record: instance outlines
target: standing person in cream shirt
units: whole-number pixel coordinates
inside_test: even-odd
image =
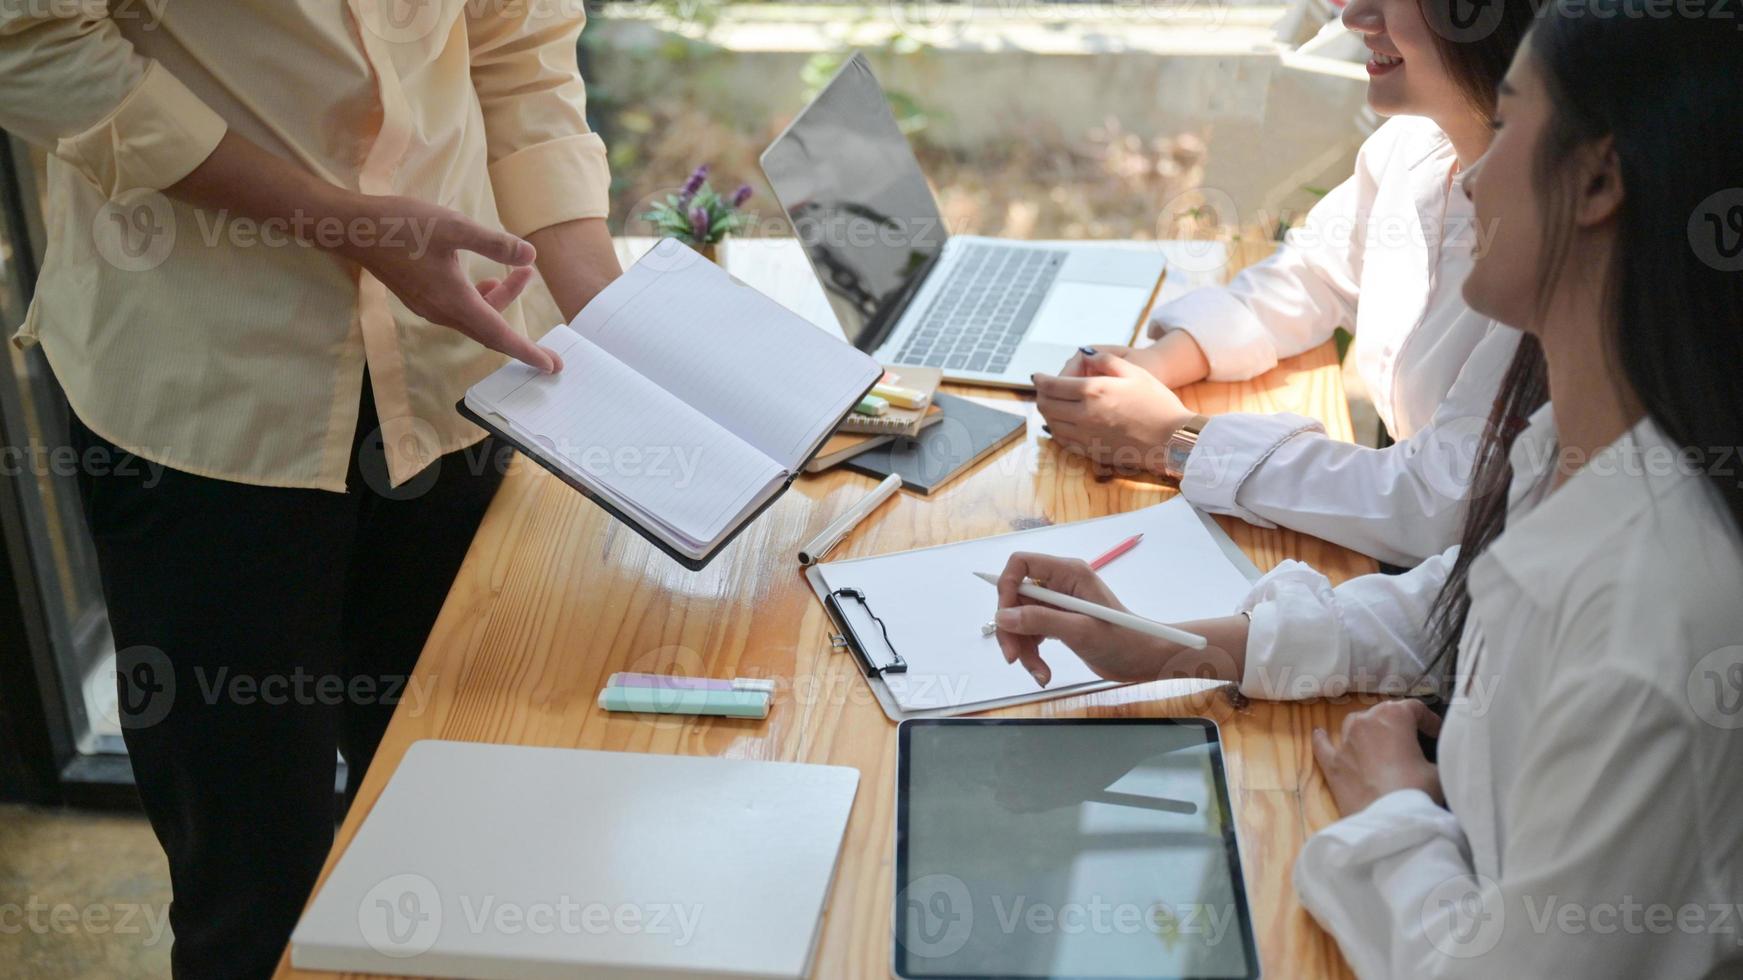
[[[72,409],[70,441],[88,467],[79,476],[116,646],[121,721],[141,801],[169,860],[177,978],[269,976],[332,843],[336,752],[343,752],[354,795],[397,702],[419,703],[409,675],[508,457],[454,411],[455,401],[510,354],[548,372],[562,366],[532,338],[577,310],[619,271],[604,223],[609,178],[603,144],[588,129],[576,56],[581,4],[362,0],[179,0],[170,4],[28,3],[0,7],[0,125],[47,151],[47,252],[20,344],[39,343]]]
[[[1359,149],[1354,174],[1319,202],[1273,257],[1236,275],[1227,287],[1199,289],[1155,310],[1151,330],[1159,342],[1140,350],[1099,344],[1074,357],[1059,376],[1037,375],[1037,403],[1056,441],[1117,471],[1147,471],[1174,483],[1198,507],[1260,525],[1290,527],[1398,565],[1411,566],[1454,542],[1476,438],[1518,339],[1516,332],[1468,309],[1457,290],[1486,232],[1452,186],[1453,174],[1474,161],[1489,144],[1494,88],[1534,11],[1529,0],[1496,0],[1492,29],[1469,41],[1448,28],[1453,0],[1352,0],[1341,17],[1370,47],[1368,103],[1388,120]],[[1244,381],[1329,340],[1340,325],[1355,333],[1350,354],[1395,445],[1378,450],[1330,440],[1316,421],[1293,414],[1231,414],[1204,419],[1187,410],[1172,390],[1199,380]]]
[[[1389,700],[1347,716],[1340,733],[1314,732],[1318,765],[1343,816],[1308,839],[1292,874],[1296,892],[1362,978],[1591,978],[1695,980],[1743,975],[1743,819],[1743,495],[1734,452],[1743,427],[1743,278],[1724,225],[1743,166],[1743,92],[1736,84],[1737,32],[1722,18],[1625,18],[1622,0],[1565,1],[1533,29],[1501,88],[1498,137],[1468,181],[1477,211],[1497,232],[1462,288],[1473,307],[1524,330],[1521,359],[1542,359],[1553,402],[1524,420],[1516,373],[1494,407],[1461,544],[1399,576],[1364,576],[1336,586],[1295,562],[1271,570],[1243,604],[1248,613],[1187,624],[1225,654],[1222,676],[1256,698],[1310,698],[1359,691],[1440,693],[1451,700],[1444,722],[1417,700]],[[1081,562],[1018,555],[1001,582],[1000,636],[1007,658],[1044,673],[1040,637],[1059,636],[1102,676],[1131,681],[1176,675],[1206,662],[1204,655],[1018,598],[1014,591],[1025,574],[1093,602],[1119,603]],[[1422,578],[1434,602],[1418,604],[1398,584]],[[1417,733],[1439,734],[1437,761],[1425,758]]]

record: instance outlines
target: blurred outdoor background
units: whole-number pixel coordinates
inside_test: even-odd
[[[659,0],[600,7],[583,36],[582,57],[594,123],[607,142],[614,173],[613,229],[649,234],[639,217],[650,201],[675,188],[697,163],[713,163],[717,188],[751,183],[759,235],[792,234],[761,178],[756,157],[854,49],[866,51],[937,193],[951,232],[1026,238],[1148,239],[1277,234],[1350,170],[1355,148],[1376,123],[1364,110],[1360,59],[1340,61],[1335,27],[1319,43],[1332,57],[1308,57],[1296,48],[1340,12],[1332,0],[1285,4],[1229,0],[1129,0],[1101,3],[988,0],[847,4]]]

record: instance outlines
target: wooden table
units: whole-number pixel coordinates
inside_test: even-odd
[[[856,767],[862,774],[825,923],[815,977],[885,977],[889,975],[895,728],[874,701],[850,656],[830,650],[825,614],[803,580],[794,556],[799,545],[876,483],[843,470],[802,479],[705,570],[690,573],[532,463],[517,460],[484,520],[417,666],[417,682],[429,694],[421,704],[402,703],[338,835],[322,880],[354,836],[411,742],[427,738],[836,764]],[[1266,976],[1317,979],[1350,976],[1334,944],[1298,904],[1291,885],[1292,863],[1306,837],[1338,816],[1310,753],[1310,731],[1335,724],[1357,704],[1241,702],[1229,689],[1185,682],[1159,682],[1006,709],[997,714],[1063,716],[1209,716],[1220,724],[1260,955]],[[1002,398],[1031,419],[1025,436],[930,498],[901,493],[845,540],[832,557],[865,556],[1103,515],[1162,502],[1172,491],[1137,479],[1100,482],[1039,434],[1040,420],[1028,397],[974,388],[963,393]],[[779,678],[780,688],[767,721],[610,714],[595,707],[595,696],[611,672],[623,670]],[[1336,355],[1329,343],[1247,383],[1193,386],[1181,394],[1199,412],[1290,411],[1323,420],[1333,438],[1351,437]],[[1224,519],[1223,525],[1262,570],[1293,557],[1325,570],[1336,580],[1374,570],[1371,561],[1316,539]],[[821,296],[779,297],[804,313]],[[762,243],[739,254],[759,263],[772,253]],[[289,968],[287,955],[280,977],[318,976]]]

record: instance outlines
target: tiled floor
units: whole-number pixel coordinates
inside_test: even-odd
[[[125,980],[168,977],[171,939],[167,923],[170,893],[166,863],[147,822],[140,816],[0,805],[0,976],[34,980]]]

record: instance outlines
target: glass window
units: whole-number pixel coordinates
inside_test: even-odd
[[[0,473],[16,495],[22,520],[5,543],[18,568],[25,602],[39,608],[56,682],[44,688],[60,690],[62,704],[47,706],[50,717],[65,725],[56,741],[84,754],[124,753],[114,706],[113,650],[94,554],[81,514],[74,459],[67,444],[67,405],[39,348],[19,349],[9,342],[25,317],[43,242],[41,215],[42,158],[15,139],[0,136],[0,197],[5,218],[0,224],[0,332],[3,336],[7,370],[0,377],[0,418],[5,448]]]

